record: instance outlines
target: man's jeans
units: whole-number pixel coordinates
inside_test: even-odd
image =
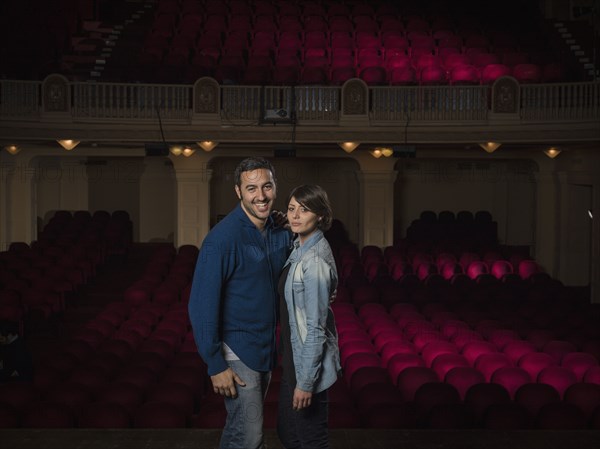
[[[312,395],[311,405],[307,408],[297,411],[293,410],[292,403],[294,390],[295,386],[289,385],[284,378],[282,378],[279,397],[277,431],[280,440],[287,449],[312,449],[329,448],[328,425],[328,394],[327,390]]]
[[[238,398],[225,398],[225,405],[227,412],[227,418],[220,442],[220,449],[264,449],[263,426],[263,404],[271,376],[271,372],[258,372],[251,369],[239,360],[232,360],[227,362],[233,371],[245,382],[246,386],[236,385]]]

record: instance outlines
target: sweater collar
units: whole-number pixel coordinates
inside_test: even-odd
[[[256,226],[250,219],[247,214],[242,207],[239,201],[234,211],[237,216],[246,226],[250,226],[260,232],[260,231]],[[269,216],[265,223],[265,229],[274,227],[273,226],[274,221],[272,216]]]

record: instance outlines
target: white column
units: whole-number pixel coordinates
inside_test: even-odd
[[[390,164],[382,168],[380,170],[364,169],[357,173],[360,187],[360,225],[359,246],[374,245],[382,248],[393,244],[394,218],[394,184],[397,173]]]
[[[540,170],[537,174],[537,202],[535,247],[533,249],[533,255],[538,263],[544,268],[549,275],[556,277],[559,269],[558,265],[560,254],[559,240],[560,236],[559,231],[559,215],[561,206],[558,185],[556,175],[552,170]]]
[[[21,241],[29,244],[37,238],[36,213],[35,184],[38,173],[35,161],[29,156],[19,154],[12,160],[2,167],[2,202],[2,247],[6,248],[12,242]]]
[[[8,249],[10,234],[10,210],[9,212],[10,204],[10,180],[11,180],[15,170],[15,157],[10,155],[4,151],[0,151],[0,251],[4,251]]]
[[[596,167],[595,174],[595,180],[593,181],[592,202],[593,202],[592,211],[594,217],[592,221],[592,238],[591,265],[591,303],[600,303],[600,182],[598,182],[598,176],[599,172],[598,167]]]
[[[210,228],[210,181],[212,174],[212,170],[208,169],[207,162],[208,158],[200,152],[186,160],[180,156],[178,158],[172,157],[174,164],[176,177],[177,217],[175,243],[176,247],[186,244],[191,244],[199,247]]]
[[[556,261],[556,277],[564,282],[568,279],[568,275],[569,269],[568,265],[571,261],[569,255],[568,240],[569,224],[569,218],[568,213],[570,209],[569,200],[569,195],[568,172],[559,172],[555,175],[557,184],[556,221],[555,225],[557,236],[556,235],[557,244],[555,253]]]
[[[159,157],[146,157],[140,179],[140,242],[160,241],[173,242],[174,238],[177,206],[175,201],[175,178],[173,168],[168,158]]]

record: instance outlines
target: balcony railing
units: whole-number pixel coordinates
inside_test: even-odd
[[[75,122],[102,121],[139,121],[159,119],[189,123],[197,113],[195,106],[197,85],[171,85],[68,82],[65,78],[66,108],[61,112]],[[490,119],[494,112],[493,99],[493,86],[410,86],[386,87],[365,85],[366,119],[379,126],[394,125],[407,120],[421,122],[455,121],[480,123]],[[297,125],[341,124],[343,112],[342,104],[345,86],[301,86],[291,87],[269,86],[228,86],[217,86],[218,108],[213,115],[227,125],[246,125],[260,122],[266,109],[283,108],[294,112]],[[519,85],[514,116],[522,122],[543,122],[600,119],[600,82],[582,82],[576,83]],[[49,111],[48,104],[60,97],[59,89],[41,82],[10,80],[0,80],[0,116],[3,120],[41,121]]]

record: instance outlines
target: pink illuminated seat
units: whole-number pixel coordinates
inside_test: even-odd
[[[512,70],[512,75],[516,78],[518,82],[522,84],[539,83],[541,80],[542,74],[540,65],[529,63],[521,63],[514,66]]]
[[[399,354],[417,354],[417,351],[413,343],[405,340],[392,340],[394,341],[389,341],[385,344],[383,346],[380,351],[381,356],[382,366],[389,367],[389,364],[393,357]]]
[[[485,382],[485,378],[481,372],[474,368],[466,366],[456,366],[447,371],[444,378],[444,381],[454,386],[459,393],[462,400],[464,400],[468,390],[474,385]]]
[[[479,260],[475,260],[470,262],[466,269],[466,273],[472,280],[476,280],[479,276],[490,273],[487,266],[484,261]]]
[[[557,362],[549,355],[545,353],[541,352],[532,352],[523,355],[518,361],[517,365],[525,370],[529,373],[531,377],[534,381],[538,379],[539,373],[545,368],[553,366],[557,366]]]
[[[394,384],[397,384],[398,378],[401,373],[405,370],[410,367],[426,367],[425,361],[423,360],[421,356],[415,353],[398,353],[389,359],[387,365],[388,372],[391,379]]]
[[[543,346],[542,351],[543,352],[550,355],[556,362],[557,364],[561,364],[562,359],[567,355],[573,353],[577,353],[577,347],[572,343],[568,341],[560,340],[550,340]]]
[[[479,70],[475,67],[471,65],[457,65],[452,68],[450,72],[449,79],[451,85],[476,85],[480,84],[480,74]]]
[[[398,86],[401,85],[412,85],[417,84],[417,76],[416,72],[413,67],[408,66],[406,67],[395,67],[391,69],[390,78],[390,84]]]
[[[491,377],[491,382],[497,383],[503,386],[508,391],[511,398],[514,398],[515,392],[522,386],[533,381],[530,376],[524,369],[518,367],[510,366],[500,368],[495,371],[494,372]]]
[[[495,345],[486,341],[480,340],[478,341],[473,341],[465,344],[462,349],[461,353],[464,355],[471,365],[471,366],[475,366],[476,362],[482,355],[494,353],[499,353]]]
[[[414,366],[412,367],[408,367],[398,374],[397,379],[397,387],[404,401],[413,401],[417,390],[424,384],[432,382],[440,382],[439,378],[433,369],[425,367]]]
[[[421,352],[422,358],[426,362],[427,366],[432,366],[433,361],[439,356],[443,354],[458,354],[458,349],[455,344],[451,342],[443,340],[436,340],[428,343],[424,346]]]
[[[357,396],[362,389],[369,384],[378,383],[391,383],[388,372],[385,368],[377,366],[367,366],[358,369],[352,377],[350,387],[351,395]]]
[[[597,367],[599,363],[595,356],[586,352],[572,352],[564,355],[561,361],[561,366],[565,367],[574,372],[579,382],[584,381],[587,372],[593,367]]]
[[[496,260],[491,263],[490,273],[499,280],[503,279],[505,275],[514,273],[512,265],[509,261],[505,260]]]
[[[531,342],[523,340],[513,340],[506,343],[502,349],[502,352],[510,358],[514,364],[518,364],[518,362],[523,355],[537,351],[535,347]]]
[[[475,368],[481,371],[484,375],[487,381],[491,381],[493,375],[498,369],[513,366],[509,358],[505,355],[496,351],[495,353],[491,353],[483,354],[477,358],[475,364]]]
[[[445,379],[448,372],[454,368],[461,367],[469,368],[469,364],[465,357],[459,354],[455,353],[445,353],[437,356],[432,362],[431,366],[435,371],[440,379]]]
[[[506,76],[511,76],[512,72],[511,68],[505,65],[498,63],[488,64],[482,67],[481,79],[482,84],[491,84],[501,77]]]
[[[572,371],[566,368],[558,366],[550,366],[541,370],[538,375],[537,380],[538,383],[545,383],[554,387],[559,393],[562,399],[565,392],[569,387],[577,382],[577,377]]]

